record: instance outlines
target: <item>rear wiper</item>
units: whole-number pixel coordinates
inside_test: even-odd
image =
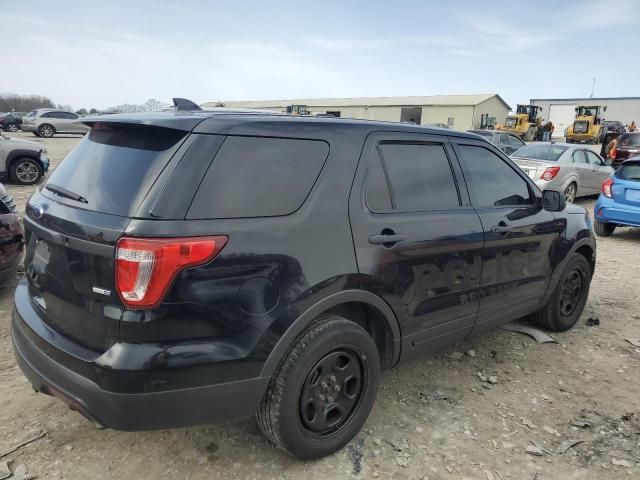
[[[62,187],[49,183],[45,185],[46,189],[60,196],[84,203],[88,203],[87,199],[81,196]]]

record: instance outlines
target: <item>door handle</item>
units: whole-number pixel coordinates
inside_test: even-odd
[[[385,234],[369,235],[369,243],[373,245],[385,245],[389,244],[392,245],[404,241],[407,237],[404,235],[395,234],[391,233],[392,234]]]
[[[491,227],[491,231],[494,233],[498,233],[502,234],[510,232],[513,228],[511,225],[508,225],[503,222],[502,221],[499,225]]]

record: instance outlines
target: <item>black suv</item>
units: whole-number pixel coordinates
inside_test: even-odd
[[[345,445],[360,430],[374,403],[381,371],[419,354],[429,353],[527,314],[545,328],[560,332],[573,326],[584,308],[595,263],[595,243],[585,209],[565,203],[559,192],[542,191],[498,149],[474,135],[404,124],[258,113],[178,112],[123,114],[82,119],[92,130],[69,154],[28,203],[25,221],[27,247],[24,279],[16,289],[12,333],[18,363],[37,391],[53,395],[95,422],[114,429],[135,430],[184,426],[255,416],[260,428],[273,444],[300,458],[321,457]]]

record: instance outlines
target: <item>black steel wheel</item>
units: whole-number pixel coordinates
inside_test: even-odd
[[[341,349],[327,354],[312,368],[303,385],[300,397],[300,416],[303,426],[309,434],[319,436],[328,436],[339,430],[351,417],[361,400],[366,371],[361,364],[358,354],[350,350]]]
[[[560,298],[560,314],[564,317],[570,317],[577,307],[582,296],[583,282],[581,274],[579,270],[575,268],[568,273],[565,279]]]
[[[567,264],[546,305],[538,311],[531,315],[531,320],[544,328],[558,332],[567,330],[575,325],[583,311],[587,301],[592,274],[591,267],[584,255],[577,253],[567,260]]]
[[[260,429],[271,443],[290,454],[302,459],[320,458],[336,451],[352,440],[367,419],[375,400],[380,374],[380,357],[375,343],[367,331],[355,323],[339,316],[328,316],[317,320],[305,329],[292,343],[288,352],[273,376],[256,417]]]

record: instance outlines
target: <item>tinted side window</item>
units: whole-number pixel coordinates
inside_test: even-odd
[[[468,176],[467,184],[475,206],[482,207],[529,205],[532,203],[531,194],[527,183],[513,168],[497,155],[485,148],[477,146],[461,145],[460,149],[465,167],[465,176]]]
[[[329,151],[329,145],[322,141],[249,137],[235,137],[229,136],[224,141],[198,189],[186,218],[236,218],[286,215],[292,213],[300,207],[310,192],[323,166]]]
[[[384,143],[378,146],[378,150],[382,159],[391,187],[392,206],[395,210],[406,211],[423,211],[449,209],[460,206],[458,191],[447,155],[443,146],[436,144],[418,144]]]
[[[387,211],[392,209],[391,198],[386,176],[383,169],[378,149],[376,149],[374,153],[367,179],[366,196],[366,203],[370,210],[377,211]]]
[[[520,148],[525,145],[525,143],[517,137],[513,135],[509,135],[511,145],[516,148]]]
[[[72,120],[76,120],[78,118],[75,114],[67,112],[61,112],[61,116],[60,118],[68,119]]]

